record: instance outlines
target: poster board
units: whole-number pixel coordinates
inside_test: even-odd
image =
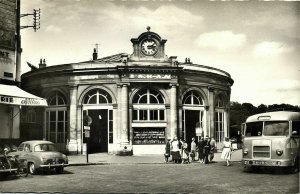
[[[134,128],[133,131],[133,144],[137,145],[156,144],[165,144],[165,128]]]

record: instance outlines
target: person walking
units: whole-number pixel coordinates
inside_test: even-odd
[[[171,151],[172,159],[174,163],[179,163],[181,158],[180,157],[179,141],[178,140],[176,136],[173,139],[172,143],[171,141]]]
[[[195,161],[196,150],[196,146],[197,147],[195,142],[195,138],[192,138],[191,147],[191,153],[190,154],[192,161]]]
[[[172,139],[167,139],[167,140],[165,148],[165,152],[164,156],[165,158],[165,162],[168,162],[168,160],[171,154],[171,145],[170,140]]]
[[[210,143],[211,147],[209,157],[209,161],[212,162],[214,158],[214,154],[216,149],[216,142],[214,138],[212,137],[210,141]]]
[[[208,158],[210,151],[211,148],[210,143],[208,136],[206,136],[204,140],[204,163],[207,164],[209,163],[209,158]]]
[[[181,146],[181,152],[182,164],[186,163],[185,162],[189,163],[189,158],[188,145],[185,140],[181,140],[182,145]]]
[[[231,142],[230,142],[228,137],[226,137],[224,143],[223,152],[222,150],[221,159],[227,160],[226,161],[226,165],[229,166],[230,166],[230,162],[232,151],[232,146]]]
[[[203,153],[204,147],[204,141],[203,137],[199,137],[198,148],[198,158],[200,163],[204,163],[204,151]]]

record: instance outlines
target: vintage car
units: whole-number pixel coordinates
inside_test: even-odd
[[[61,153],[56,151],[53,143],[49,141],[39,140],[33,140],[31,141],[26,141],[20,144],[16,152],[12,152],[8,154],[10,155],[14,155],[27,160],[29,173],[31,174],[35,174],[38,170],[46,170],[55,169],[56,173],[63,173],[64,169],[64,167],[68,166],[68,160],[67,156]]]

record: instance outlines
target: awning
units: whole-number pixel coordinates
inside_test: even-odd
[[[16,86],[12,85],[8,85],[0,84],[0,104],[16,105],[25,106],[48,106],[46,99],[36,96],[25,91]]]

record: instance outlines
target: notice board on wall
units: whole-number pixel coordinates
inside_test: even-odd
[[[154,144],[165,144],[165,128],[133,128],[133,144],[137,145]]]

